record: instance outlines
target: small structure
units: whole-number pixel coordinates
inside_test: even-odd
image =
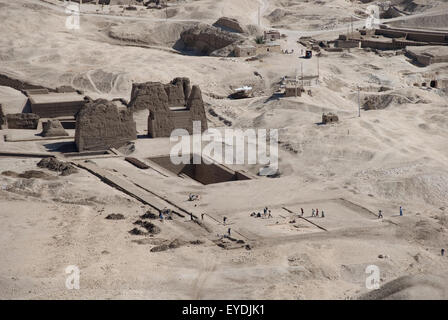
[[[9,129],[33,129],[33,130],[37,129],[38,123],[40,118],[38,115],[31,113],[19,113],[15,114],[7,114],[6,117],[8,128]]]
[[[285,86],[284,96],[287,97],[300,97],[303,89],[297,85],[289,84]]]
[[[270,42],[268,43],[257,45],[256,49],[256,53],[258,54],[273,53],[281,53],[281,47],[280,45],[275,43]]]
[[[42,123],[42,129],[43,129],[41,134],[44,138],[45,137],[68,136],[68,134],[64,129],[59,120],[53,119],[51,119],[47,121]]]
[[[338,116],[330,112],[330,113],[327,114],[323,113],[322,116],[322,123],[325,124],[338,122],[339,120]]]
[[[27,90],[26,93],[30,102],[32,112],[38,115],[42,118],[51,118],[67,116],[75,116],[79,112],[86,102],[83,96],[75,92],[61,92],[59,93],[49,92],[45,89],[40,89],[36,90]]]
[[[281,35],[279,31],[274,30],[270,30],[268,31],[264,31],[264,35],[263,36],[264,40],[269,41],[275,41],[280,39],[281,37]]]
[[[236,57],[248,57],[255,56],[257,52],[257,50],[255,46],[247,45],[237,45],[235,48],[234,52]]]
[[[430,46],[424,47],[414,46],[416,47],[411,46],[406,49],[406,55],[412,59],[420,65],[427,66],[431,64],[444,62],[448,62],[448,46]]]
[[[136,124],[133,119],[133,114],[132,109],[124,106],[119,107],[113,102],[103,99],[99,99],[88,103],[82,108],[77,117],[75,138],[75,142],[79,152],[86,151],[106,150],[110,148],[118,148],[133,140],[137,140],[136,129]]]

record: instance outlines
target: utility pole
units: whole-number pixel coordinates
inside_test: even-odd
[[[317,70],[318,82],[319,80],[320,75],[319,64],[319,56],[317,56]]]
[[[299,96],[298,95],[298,72],[296,67],[296,71],[295,84],[295,97]]]
[[[360,97],[360,88],[361,87],[357,86],[358,96],[358,117],[361,117],[361,112]]]
[[[303,69],[303,62],[301,62],[301,76],[302,82],[301,80],[302,84],[302,90],[304,86]]]

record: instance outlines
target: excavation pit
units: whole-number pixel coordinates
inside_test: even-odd
[[[210,161],[206,163],[202,157],[199,164],[193,164],[193,155],[191,155],[189,163],[185,164],[174,164],[171,160],[170,155],[167,156],[152,157],[147,159],[153,162],[172,173],[173,174],[183,178],[190,178],[204,185],[245,180],[252,180],[251,176],[246,171],[235,171],[221,164],[214,162],[210,163]]]

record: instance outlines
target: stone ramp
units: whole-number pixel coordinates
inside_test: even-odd
[[[121,191],[143,203],[153,208],[159,212],[164,208],[169,206],[156,196],[145,191],[140,188],[132,183],[113,174],[103,169],[92,163],[76,161],[72,161],[73,164],[82,169],[86,170],[99,178],[104,182],[109,185]]]

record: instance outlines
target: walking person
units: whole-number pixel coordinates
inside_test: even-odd
[[[316,217],[319,217],[319,211],[320,210],[316,209]]]
[[[315,215],[315,211],[316,210],[312,209],[312,217],[316,216]]]
[[[301,208],[301,216],[305,215],[304,214],[304,210],[305,209]]]
[[[325,217],[324,210],[322,210],[321,215],[322,219],[323,218]]]
[[[204,220],[204,213],[202,213],[201,216],[201,220]]]
[[[400,205],[399,211],[400,209],[400,216],[404,215],[403,214],[403,210],[401,206]]]
[[[382,211],[383,210],[379,210],[378,217],[378,219],[383,218]]]
[[[227,219],[227,217],[223,217],[223,223],[225,226]]]
[[[445,251],[445,250],[443,247],[441,250],[441,255],[443,258]]]
[[[228,228],[228,235],[230,238],[231,234],[231,228]]]

